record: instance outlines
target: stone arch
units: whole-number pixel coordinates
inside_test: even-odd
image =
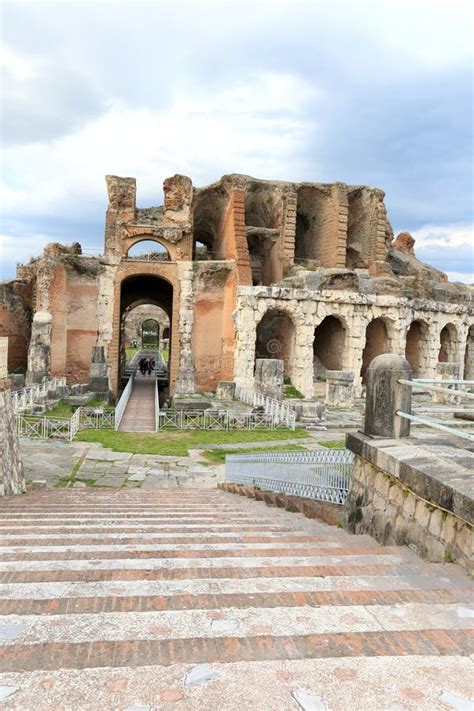
[[[418,377],[428,369],[429,365],[429,328],[427,323],[420,319],[414,319],[411,323],[407,331],[405,349],[405,356],[411,367],[413,377]]]
[[[116,313],[117,323],[117,329],[114,328],[116,344],[112,351],[116,356],[116,363],[112,364],[112,376],[117,373],[117,384],[114,392],[120,391],[125,381],[127,374],[124,368],[123,326],[125,317],[138,306],[148,305],[159,306],[166,314],[170,322],[170,329],[173,335],[178,335],[177,339],[172,338],[173,344],[170,348],[170,354],[173,347],[179,349],[178,324],[173,322],[174,301],[176,288],[172,280],[161,274],[153,273],[137,273],[131,272],[117,282],[117,309]],[[168,391],[170,381],[166,378],[160,382],[160,390]],[[159,268],[156,264],[154,269]]]
[[[463,376],[465,380],[474,380],[474,323],[468,328],[467,338],[464,357],[464,376]]]
[[[170,254],[168,248],[161,240],[148,236],[146,237],[142,237],[134,241],[128,247],[126,255],[126,259],[137,261],[170,261]]]
[[[447,322],[440,331],[439,342],[438,362],[451,362],[453,363],[457,361],[458,349],[458,331],[456,327],[452,322]]]
[[[366,371],[372,360],[378,355],[391,352],[392,344],[394,340],[393,327],[393,322],[389,319],[385,317],[377,317],[369,322],[366,328],[366,335],[365,344],[362,355],[362,362],[361,373],[362,382],[365,383]]]
[[[255,358],[271,358],[284,360],[284,373],[285,377],[291,380],[294,364],[296,337],[296,325],[294,319],[284,310],[277,308],[270,308],[263,315],[257,325],[256,330]]]
[[[314,333],[313,350],[313,361],[314,375],[315,379],[325,380],[326,376],[326,370],[342,370],[344,363],[344,352],[347,335],[347,330],[343,321],[340,317],[333,315],[327,315],[316,328]]]

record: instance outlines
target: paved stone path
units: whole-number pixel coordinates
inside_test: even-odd
[[[20,439],[20,450],[25,469],[26,482],[44,482],[47,487],[63,486],[81,488],[86,486],[118,488],[178,488],[186,484],[192,484],[197,487],[204,486],[215,486],[217,481],[223,480],[223,465],[208,465],[201,457],[200,450],[191,450],[189,456],[184,457],[116,452],[96,444],[75,442],[71,443],[55,442],[42,440]]]
[[[0,502],[0,583],[0,638],[4,644],[0,660],[0,694],[5,709],[116,709],[130,711],[163,709],[220,711],[351,710],[376,711],[469,709],[474,675],[472,635],[473,619],[472,584],[458,566],[423,563],[409,548],[382,547],[367,536],[352,536],[341,530],[243,498],[216,491],[186,487],[168,491],[47,489]]]

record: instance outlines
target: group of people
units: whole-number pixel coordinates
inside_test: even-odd
[[[148,358],[142,357],[139,362],[139,369],[141,374],[150,376],[152,372],[155,368],[155,358]]]

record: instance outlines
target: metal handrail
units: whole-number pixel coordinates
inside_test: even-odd
[[[282,422],[293,431],[296,426],[296,412],[291,406],[257,391],[245,387],[237,384],[235,390],[235,397],[245,403],[257,407],[263,407],[266,414],[270,415]]]
[[[397,383],[407,385],[413,388],[426,390],[434,392],[438,392],[462,398],[470,399],[474,399],[474,393],[458,390],[453,391],[452,389],[442,387],[428,384],[425,380],[424,382],[413,380],[399,379]],[[454,380],[451,382],[460,385],[469,384],[473,381]],[[435,383],[440,381],[431,381]],[[450,381],[442,381],[446,383]]]
[[[115,408],[115,430],[119,430],[120,423],[129,400],[133,387],[135,377],[137,370],[136,367],[132,372],[130,377]]]
[[[44,379],[42,383],[35,384],[12,392],[11,395],[12,406],[14,412],[32,405],[39,400],[46,397],[49,392],[66,385],[66,378],[64,377],[56,378]]]
[[[441,381],[437,380],[417,380],[397,379],[399,384],[408,386],[415,389],[420,389],[448,395],[455,398],[473,400],[474,398],[474,393],[459,389],[455,390],[432,384]],[[459,429],[446,425],[434,420],[418,415],[398,410],[397,415],[410,421],[447,432],[451,434],[469,441],[474,441],[474,435]],[[456,379],[448,379],[441,382],[456,385],[474,385],[474,381],[467,381]],[[460,412],[470,412],[466,409],[454,408],[453,411]],[[433,408],[433,411],[442,411],[439,409]]]
[[[155,431],[158,431],[159,427],[160,410],[159,401],[159,396],[158,381],[155,372]]]

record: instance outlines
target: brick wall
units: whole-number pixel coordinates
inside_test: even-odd
[[[29,343],[31,331],[32,306],[33,292],[32,285],[16,281],[0,284],[0,336],[8,336],[9,340],[8,355],[8,371],[12,372],[21,368],[26,368]]]

